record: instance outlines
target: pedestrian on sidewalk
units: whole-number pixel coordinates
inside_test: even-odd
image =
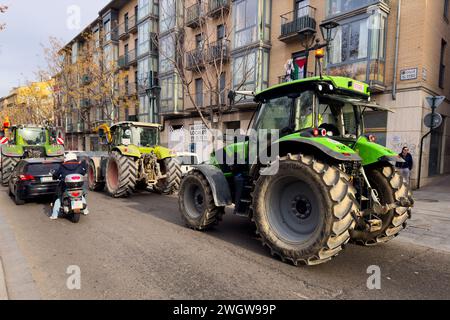
[[[410,185],[410,182],[411,172],[413,168],[413,160],[412,156],[408,147],[404,147],[399,155],[405,162],[397,162],[396,166],[399,172],[403,178],[406,184]]]

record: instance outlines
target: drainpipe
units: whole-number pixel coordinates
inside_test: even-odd
[[[398,0],[397,16],[397,20],[396,41],[395,45],[394,66],[393,84],[392,89],[392,99],[396,101],[397,91],[397,87],[398,67],[399,43],[400,31],[401,11],[401,8],[402,0]]]

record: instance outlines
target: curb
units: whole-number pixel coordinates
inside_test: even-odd
[[[9,300],[8,295],[8,293],[6,285],[6,279],[5,275],[2,260],[0,256],[0,301]]]

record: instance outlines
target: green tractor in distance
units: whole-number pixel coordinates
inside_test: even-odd
[[[277,130],[278,135],[259,140],[255,134],[244,137],[240,141],[215,152],[209,165],[196,166],[182,181],[179,194],[179,204],[183,219],[188,227],[198,230],[207,230],[220,222],[227,206],[234,204],[234,214],[249,217],[256,225],[257,232],[263,244],[268,247],[273,255],[297,265],[317,265],[328,261],[340,253],[349,241],[368,246],[387,242],[397,236],[410,216],[413,203],[411,191],[394,168],[394,163],[403,161],[396,153],[376,143],[373,136],[366,136],[364,132],[364,113],[370,110],[389,110],[370,101],[370,93],[367,85],[349,78],[324,76],[304,79],[275,86],[256,95],[254,100],[260,105],[253,121],[253,132],[264,130]],[[263,155],[273,155],[270,159],[262,161]]]
[[[17,164],[21,159],[36,158],[55,158],[64,156],[64,146],[56,143],[57,141],[56,130],[49,127],[29,125],[29,126],[20,125],[9,128],[8,143],[1,146],[1,169],[2,177],[1,182],[3,186],[7,186],[11,174]]]
[[[90,156],[88,175],[89,186],[92,191],[101,191],[106,188],[107,193],[115,198],[128,197],[137,189],[145,190],[150,188],[159,193],[169,195],[178,191],[182,174],[181,167],[172,151],[159,145],[159,141],[161,125],[135,122],[121,122],[112,126],[102,125],[96,129],[102,141],[106,140],[109,146],[108,156]]]

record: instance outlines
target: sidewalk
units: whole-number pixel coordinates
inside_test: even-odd
[[[412,218],[408,223],[407,229],[401,233],[398,239],[406,242],[445,251],[450,253],[450,176],[444,176],[431,186],[428,186],[414,192],[415,205]]]

